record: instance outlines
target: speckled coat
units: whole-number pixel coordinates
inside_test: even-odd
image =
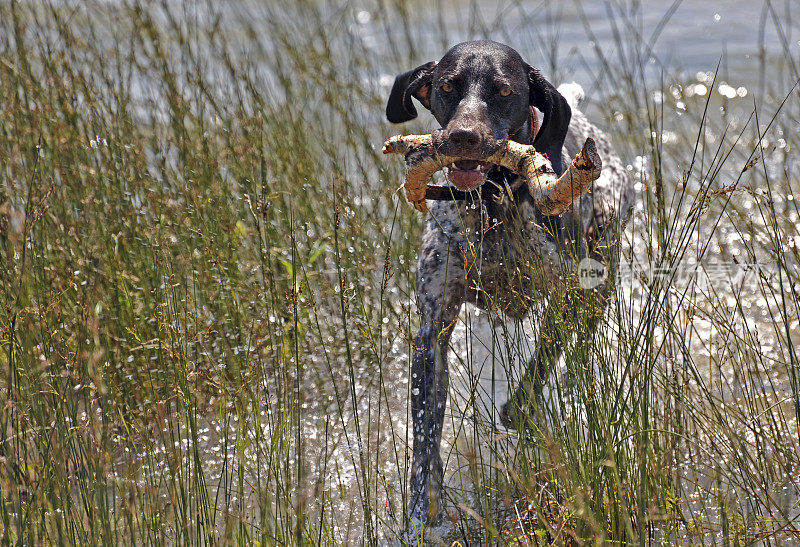
[[[588,254],[613,268],[613,243],[621,220],[627,217],[634,199],[633,182],[606,135],[590,123],[576,107],[577,95],[568,85],[558,89],[572,104],[572,116],[564,146],[564,157],[574,157],[587,137],[594,137],[603,165],[602,173],[590,192],[579,199],[579,215],[573,210],[557,218],[541,216],[524,187],[515,193],[514,201],[502,193],[481,203],[431,201],[420,248],[416,287],[422,326],[415,340],[416,352],[411,382],[414,423],[415,451],[411,480],[413,490],[421,499],[412,501],[411,519],[419,519],[423,514],[435,515],[439,510],[443,468],[438,450],[448,385],[446,357],[450,334],[463,303],[468,302],[513,318],[523,317],[536,301],[546,296],[558,277],[575,270],[578,261]],[[433,419],[415,419],[424,415]]]
[[[514,202],[504,193],[481,204],[449,201],[431,201],[420,248],[417,276],[417,292],[420,310],[424,318],[445,326],[454,321],[463,302],[472,302],[515,318],[524,316],[533,300],[546,293],[554,278],[563,272],[575,270],[577,261],[590,252],[597,258],[611,260],[604,249],[610,245],[620,220],[627,216],[633,200],[632,180],[606,135],[590,123],[582,112],[574,108],[564,148],[564,157],[574,157],[587,137],[594,137],[603,165],[602,173],[590,192],[580,198],[580,215],[569,212],[556,219],[539,214],[525,188],[516,193]]]

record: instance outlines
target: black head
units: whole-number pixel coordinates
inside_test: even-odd
[[[445,54],[439,62],[429,62],[396,77],[386,108],[387,117],[390,122],[401,123],[415,118],[417,113],[412,101],[412,96],[432,113],[443,129],[438,145],[443,153],[478,160],[488,157],[509,139],[525,144],[533,144],[538,151],[548,155],[557,173],[563,172],[561,151],[571,116],[570,106],[553,86],[534,68],[527,64],[515,50],[505,45],[490,41],[475,41],[457,44]],[[540,127],[536,128],[531,113],[532,105],[544,114]]]

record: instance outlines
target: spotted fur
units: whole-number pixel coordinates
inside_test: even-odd
[[[572,209],[558,217],[547,217],[538,212],[524,184],[515,184],[512,173],[498,169],[490,176],[495,182],[517,188],[512,198],[501,191],[478,203],[463,201],[430,201],[419,253],[416,290],[422,325],[415,339],[411,376],[411,409],[413,425],[413,457],[408,511],[410,535],[419,530],[420,525],[436,523],[442,515],[444,469],[439,451],[448,389],[447,351],[453,326],[465,301],[504,316],[521,319],[549,292],[560,275],[575,270],[578,262],[588,254],[613,266],[614,244],[622,219],[628,215],[634,198],[632,180],[605,134],[576,109],[580,87],[565,87],[563,96],[534,69],[525,64],[513,49],[491,42],[469,42],[452,48],[438,64],[429,63],[397,77],[387,108],[389,121],[402,122],[417,116],[410,99],[412,95],[433,112],[446,134],[453,134],[453,156],[469,145],[487,155],[509,138],[522,143],[531,143],[549,156],[557,173],[562,172],[561,156],[574,157],[587,137],[594,138],[603,166],[602,175]],[[500,114],[486,107],[489,84],[498,74],[508,80],[514,91],[527,94],[517,107],[496,107]],[[457,106],[448,106],[436,87],[438,78],[446,78],[457,72],[473,86]],[[529,113],[529,104],[543,113],[541,127]],[[559,351],[540,344],[540,353]],[[532,368],[539,370],[542,360],[538,355]],[[513,396],[519,399],[526,393],[519,387]]]

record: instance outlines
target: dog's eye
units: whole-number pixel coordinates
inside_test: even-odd
[[[452,84],[448,82],[441,85],[441,90],[446,93],[448,93],[452,92],[454,88]]]
[[[506,97],[507,97],[512,93],[512,89],[511,88],[506,86],[507,87],[502,87],[499,92],[501,96]]]

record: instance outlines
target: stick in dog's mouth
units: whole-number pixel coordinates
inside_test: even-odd
[[[425,197],[427,185],[434,173],[450,166],[450,178],[456,187],[466,191],[473,190],[485,182],[487,169],[493,164],[505,167],[522,177],[526,183],[536,206],[546,215],[557,215],[563,213],[575,199],[584,194],[599,176],[602,168],[602,161],[597,153],[593,139],[588,137],[583,147],[560,177],[556,175],[549,160],[530,145],[524,145],[510,141],[502,148],[484,160],[472,160],[440,154],[434,147],[432,135],[394,136],[384,143],[383,153],[404,154],[408,168],[404,186],[407,199],[418,211],[427,212]]]

